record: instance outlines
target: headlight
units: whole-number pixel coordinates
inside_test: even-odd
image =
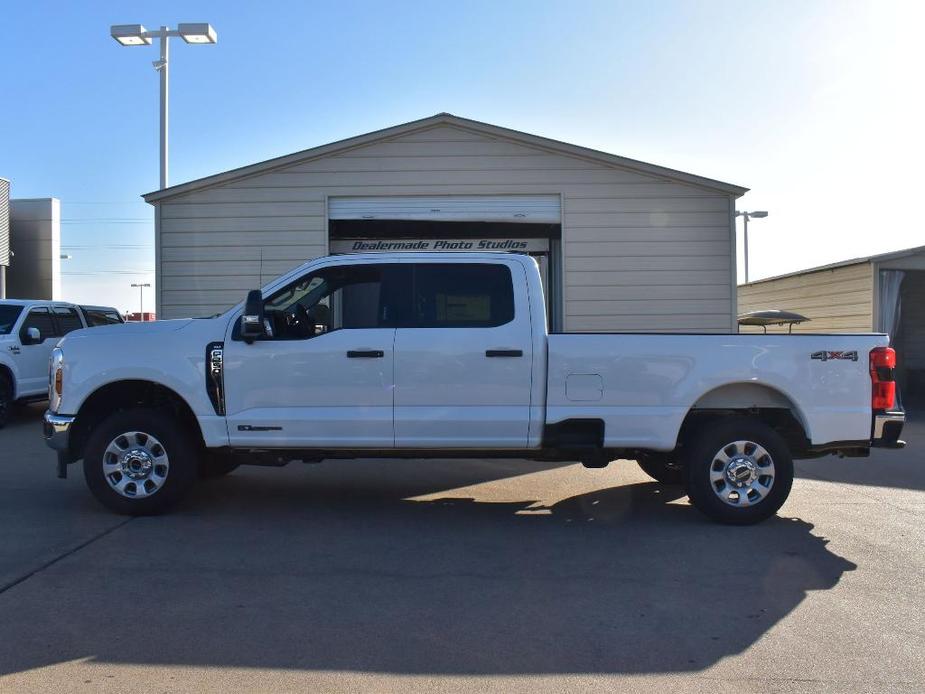
[[[49,365],[49,407],[52,412],[57,412],[60,405],[63,392],[63,381],[64,359],[63,351],[57,347],[52,350]]]

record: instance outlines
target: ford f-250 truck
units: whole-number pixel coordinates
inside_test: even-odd
[[[617,459],[634,459],[658,481],[684,484],[693,505],[717,521],[747,525],[773,515],[787,498],[793,479],[793,459],[833,453],[863,457],[872,446],[899,447],[904,415],[895,409],[894,354],[885,335],[549,334],[541,279],[535,260],[522,254],[462,254],[342,255],[313,260],[248,296],[245,302],[216,317],[97,328],[72,332],[54,350],[50,366],[50,408],[45,417],[45,439],[59,454],[59,475],[65,476],[68,464],[82,459],[86,482],[97,499],[117,513],[151,514],[169,507],[201,476],[226,473],[240,463],[267,464],[355,457],[502,457],[579,462],[597,468]]]

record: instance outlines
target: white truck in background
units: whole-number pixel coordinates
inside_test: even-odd
[[[833,453],[863,457],[872,446],[899,447],[904,415],[894,407],[894,354],[885,335],[549,334],[539,269],[531,257],[514,254],[428,254],[334,255],[309,262],[248,296],[245,302],[217,316],[75,331],[62,340],[52,355],[45,437],[59,455],[59,475],[80,459],[89,489],[107,508],[126,514],[156,514],[176,502],[199,476],[226,473],[241,463],[267,464],[355,457],[502,457],[567,461],[600,468],[617,459],[634,459],[658,481],[684,484],[694,506],[718,522],[754,524],[776,512],[788,496],[793,478],[793,460]]]
[[[0,428],[6,424],[13,403],[45,399],[48,394],[48,363],[52,349],[60,338],[74,330],[122,321],[120,314],[113,308],[94,306],[81,306],[65,302],[41,300],[0,300]]]

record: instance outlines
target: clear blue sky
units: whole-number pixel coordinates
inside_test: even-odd
[[[153,279],[153,211],[138,196],[157,187],[157,76],[151,66],[156,48],[121,48],[108,35],[109,24],[140,22],[149,27],[185,21],[209,21],[218,29],[219,44],[202,47],[171,43],[171,183],[175,183],[443,111],[601,149],[750,187],[739,208],[771,210],[750,228],[752,276],[760,277],[857,255],[925,244],[922,217],[899,206],[919,200],[925,151],[922,84],[924,3],[824,1],[726,2],[469,2],[462,3],[346,2],[55,2],[32,0],[4,4],[0,25],[0,53],[4,74],[0,175],[12,180],[14,198],[55,196],[62,200],[62,243],[73,258],[64,262],[65,297],[137,309],[137,294],[128,283]]]

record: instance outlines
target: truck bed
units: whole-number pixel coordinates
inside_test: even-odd
[[[730,407],[790,407],[813,445],[869,439],[871,424],[869,353],[874,347],[889,345],[884,334],[808,334],[792,335],[754,334],[567,334],[548,335],[547,424],[582,418],[603,419],[605,426],[605,447],[673,450],[683,420],[692,407],[708,409]]]

